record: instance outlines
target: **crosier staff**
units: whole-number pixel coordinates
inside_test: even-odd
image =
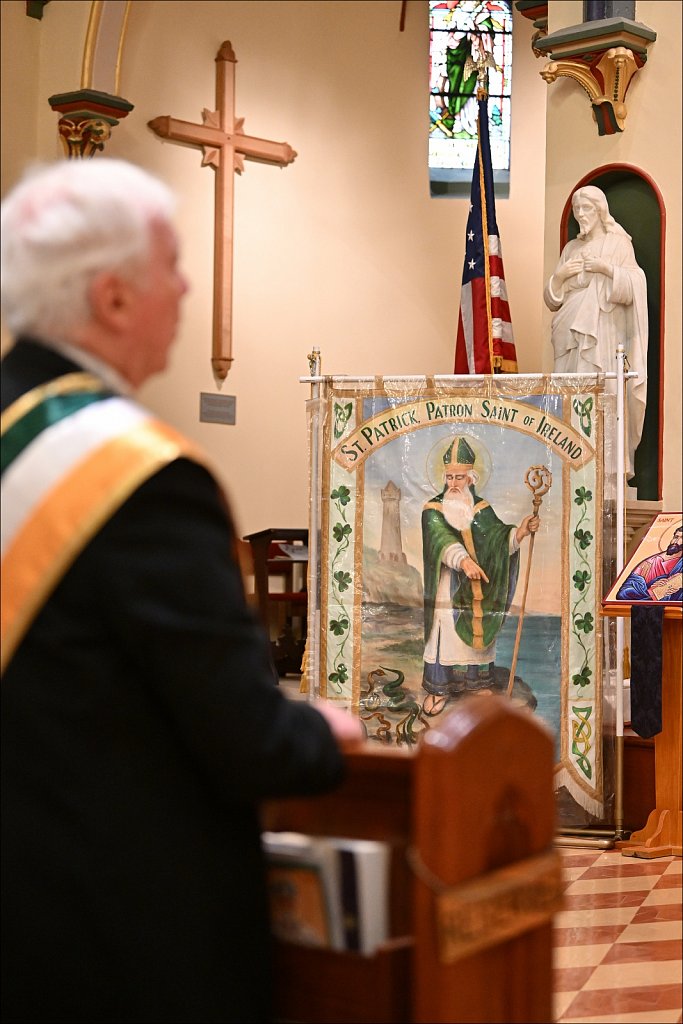
[[[527,471],[525,478],[525,484],[532,492],[533,496],[532,503],[534,516],[538,515],[539,510],[542,503],[542,498],[549,490],[552,483],[552,474],[546,466],[532,466]],[[535,533],[531,533],[523,593],[507,690],[507,696],[511,696],[513,690],[516,666],[521,637],[522,628],[535,538]]]

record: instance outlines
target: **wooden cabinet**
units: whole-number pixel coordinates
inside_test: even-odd
[[[655,804],[644,827],[632,834],[630,841],[619,845],[624,855],[651,858],[683,854],[682,760],[683,710],[681,697],[683,672],[683,617],[680,607],[665,607],[664,612],[662,643],[662,729],[654,738],[655,786]]]
[[[624,828],[628,833],[644,828],[649,815],[656,803],[655,778],[655,741],[637,736],[630,728],[626,727],[624,731],[623,789]]]
[[[251,547],[257,606],[263,622],[270,635],[274,664],[280,676],[300,672],[306,639],[307,611],[308,530],[293,528],[270,528],[244,536]]]

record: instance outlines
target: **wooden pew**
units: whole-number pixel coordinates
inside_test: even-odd
[[[348,752],[346,781],[334,793],[313,799],[272,802],[265,807],[264,827],[270,830],[293,830],[310,834],[384,840],[391,845],[391,939],[372,956],[277,943],[277,1020],[319,1024],[353,1022],[548,1022],[552,1020],[552,913],[560,906],[561,876],[559,856],[554,849],[553,740],[542,722],[503,697],[472,696],[435,722],[415,751],[369,743]]]

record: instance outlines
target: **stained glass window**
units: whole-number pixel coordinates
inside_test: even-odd
[[[464,72],[467,57],[476,61],[491,52],[497,69],[490,68],[488,74],[489,98],[489,129],[496,194],[507,195],[509,190],[512,50],[512,0],[444,0],[430,0],[430,81],[429,166],[431,195],[468,195],[477,146],[477,130],[476,73],[465,79]]]

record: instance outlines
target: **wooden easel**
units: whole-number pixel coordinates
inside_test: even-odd
[[[382,840],[391,844],[391,938],[372,956],[277,943],[277,1019],[322,1024],[353,1022],[547,1022],[552,1020],[552,912],[557,909],[560,886],[559,854],[554,849],[553,740],[543,724],[502,697],[473,696],[438,721],[414,752],[370,743],[347,753],[347,777],[338,791],[320,798],[269,803],[265,811],[264,828]],[[525,929],[513,935],[505,931],[505,920]]]
[[[681,763],[682,743],[682,634],[683,614],[681,608],[665,607],[664,612],[662,647],[662,731],[655,736],[655,780],[656,806],[651,812],[644,828],[632,834],[630,839],[616,844],[624,856],[652,859],[665,856],[682,856],[682,833],[683,817],[681,787],[683,772]],[[609,608],[604,615],[630,615],[630,605],[621,609]]]

